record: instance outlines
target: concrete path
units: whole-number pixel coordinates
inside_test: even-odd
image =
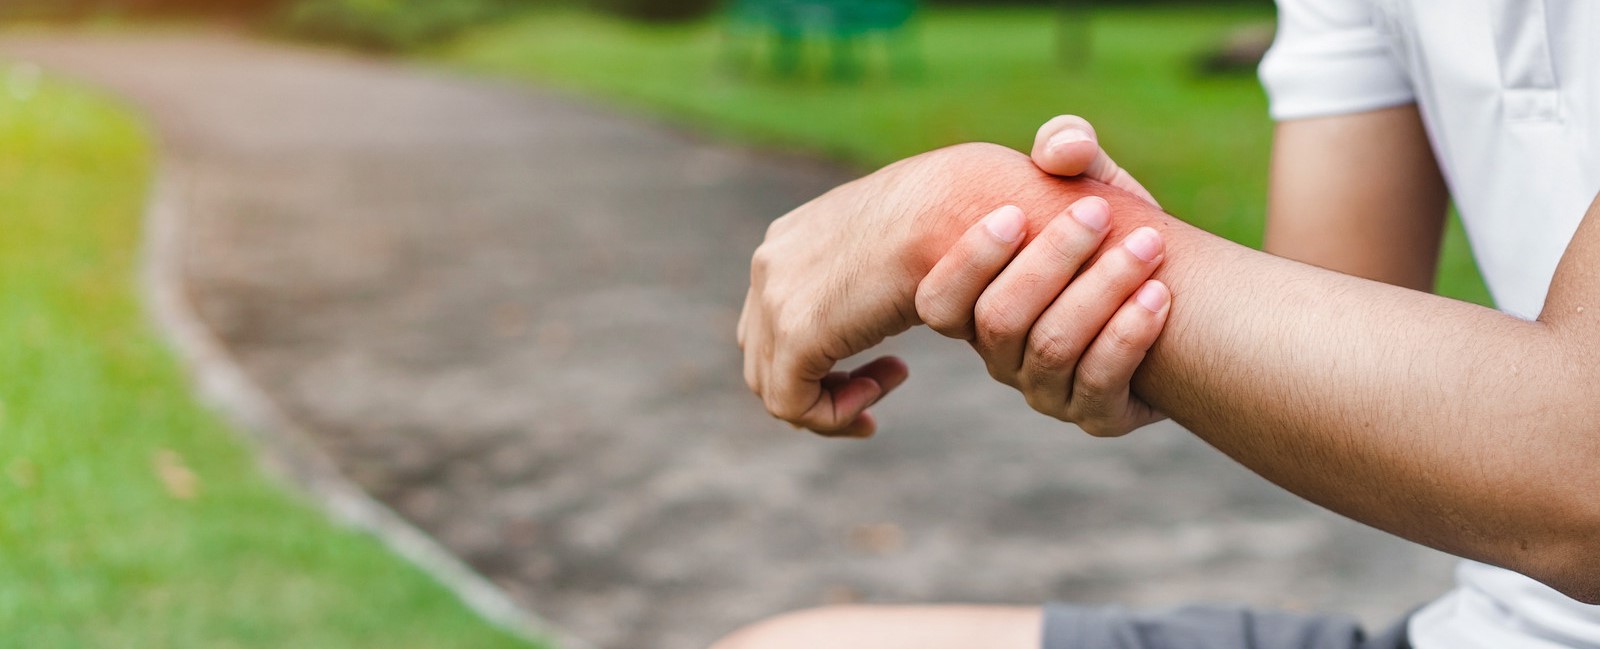
[[[105,84],[148,109],[164,140],[167,163],[189,173],[186,275],[202,314],[260,384],[358,481],[543,616],[605,649],[694,649],[740,624],[787,609],[836,602],[1039,602],[1051,599],[1151,607],[1200,600],[1350,612],[1379,625],[1446,587],[1448,560],[1302,504],[1173,427],[1152,428],[1122,441],[1098,441],[1028,412],[1019,398],[992,383],[964,348],[919,331],[892,343],[913,364],[914,380],[880,410],[883,433],[867,443],[823,441],[767,419],[742,385],[732,333],[752,251],[769,220],[849,176],[835,167],[721,146],[573,99],[388,64],[206,36],[7,37],[0,56],[33,61]]]

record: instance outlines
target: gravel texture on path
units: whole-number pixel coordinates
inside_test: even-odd
[[[210,35],[11,36],[0,40],[0,57],[32,61],[106,85],[146,108],[162,135],[167,164],[188,174],[185,273],[198,310],[258,383],[360,483],[539,614],[604,649],[696,649],[743,623],[790,609],[837,602],[1113,603],[1143,607],[1202,601],[1343,612],[1382,625],[1448,586],[1449,560],[1312,507],[1244,470],[1176,427],[1158,426],[1117,441],[1096,440],[1028,411],[1019,397],[991,382],[964,346],[916,331],[889,344],[912,364],[913,380],[879,410],[883,432],[869,442],[824,441],[767,418],[743,385],[732,332],[747,281],[749,255],[772,219],[851,175],[833,166],[717,144],[574,98],[388,63]]]

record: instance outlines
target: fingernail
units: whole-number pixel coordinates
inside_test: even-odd
[[[1024,226],[1023,212],[1015,206],[1006,205],[994,211],[984,219],[985,228],[995,237],[1005,243],[1012,243],[1020,239]]]
[[[1162,282],[1152,280],[1145,283],[1135,296],[1135,301],[1152,313],[1158,313],[1167,306],[1170,298],[1169,292]]]
[[[1133,255],[1146,262],[1150,262],[1154,260],[1160,255],[1162,246],[1161,237],[1154,229],[1147,227],[1141,227],[1128,236],[1124,241],[1124,245]]]
[[[1052,136],[1047,144],[1047,149],[1056,149],[1074,143],[1088,141],[1092,139],[1088,132],[1082,129],[1076,128],[1070,128],[1059,132]]]
[[[1068,209],[1074,219],[1095,231],[1103,231],[1108,227],[1110,218],[1110,206],[1104,199],[1097,197],[1088,197],[1077,202]]]

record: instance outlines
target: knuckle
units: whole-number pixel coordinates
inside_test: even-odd
[[[782,348],[797,337],[802,330],[800,326],[791,319],[787,318],[780,318],[774,323],[773,332],[773,338],[777,347]]]
[[[752,277],[763,277],[772,264],[772,252],[768,245],[763,244],[756,249],[751,258]]]
[[[1103,420],[1097,419],[1089,419],[1091,420],[1077,422],[1080,428],[1087,434],[1093,437],[1100,438],[1108,438],[1117,437],[1121,435],[1115,428]]]
[[[1108,390],[1102,385],[1095,385],[1090,378],[1081,378],[1074,383],[1072,398],[1075,416],[1082,421],[1089,421],[1103,418],[1111,414],[1113,404]]]
[[[1098,438],[1115,438],[1124,436],[1132,430],[1125,422],[1112,420],[1103,420],[1091,435]]]
[[[805,408],[791,401],[786,401],[769,394],[765,401],[768,411],[776,418],[793,423],[798,423],[805,413]]]
[[[1030,337],[1028,347],[1033,363],[1042,368],[1055,372],[1070,369],[1077,365],[1080,354],[1077,343],[1069,336],[1053,327],[1040,325]]]
[[[1052,372],[1059,372],[1074,368],[1083,354],[1083,345],[1069,328],[1062,325],[1058,318],[1044,318],[1040,323],[1034,324],[1034,331],[1030,331],[1027,340],[1027,352],[1031,363]]]
[[[939,310],[943,290],[939,283],[925,278],[918,286],[914,299],[915,305],[919,315]]]
[[[770,324],[775,327],[781,322],[785,307],[785,299],[782,292],[769,290],[764,292],[759,298],[759,311]]]
[[[941,333],[945,333],[953,329],[958,329],[965,324],[965,319],[959,311],[951,302],[943,288],[924,283],[919,288],[915,298],[916,311],[920,319],[931,328]]]
[[[1025,401],[1030,408],[1038,412],[1053,416],[1057,409],[1058,403],[1039,392],[1034,390],[1024,390],[1023,395]]]
[[[1023,369],[1018,373],[1018,384],[1032,394],[1046,390],[1062,389],[1064,385],[1059,377],[1063,374],[1052,368],[1045,367],[1035,362],[1025,362]],[[1064,391],[1058,401],[1065,401]]]
[[[998,323],[990,320],[986,326],[981,320],[975,328],[975,336],[974,341],[978,346],[980,353],[986,355],[994,355],[1010,349],[1014,350],[1015,342],[1024,334],[1016,327],[1007,323]],[[1015,362],[1018,358],[1006,359]]]
[[[968,321],[964,319],[956,319],[952,318],[928,323],[931,329],[937,333],[946,337],[967,340],[971,339],[973,335]]]
[[[1063,268],[1062,272],[1076,271],[1076,265],[1086,259],[1089,254],[1094,251],[1096,240],[1087,228],[1078,223],[1075,219],[1064,217],[1051,222],[1040,239],[1056,262],[1065,262],[1069,268]]]
[[[994,361],[990,360],[986,357],[986,369],[991,378],[996,381],[1015,388],[1019,387],[1015,376],[1011,370]]]
[[[1113,405],[1110,390],[1106,389],[1103,383],[1096,383],[1101,377],[1081,374],[1074,382],[1071,399],[1071,409],[1077,420],[1086,421],[1101,419],[1107,416],[1112,410]]]
[[[992,349],[975,341],[972,346],[978,351],[984,363],[986,371],[992,379],[1006,384],[1005,376],[1006,374],[1000,364],[995,361],[991,353]]]
[[[1074,400],[1081,401],[1088,412],[1103,412],[1111,397],[1119,386],[1114,385],[1112,375],[1103,368],[1092,365],[1080,367],[1074,382]]]
[[[1067,421],[1075,424],[1087,434],[1094,437],[1103,438],[1122,436],[1128,432],[1125,422],[1103,408],[1103,402],[1086,403],[1074,394],[1074,399],[1065,409],[1068,414]]]
[[[1121,360],[1131,360],[1131,356],[1138,354],[1144,347],[1143,341],[1138,331],[1128,324],[1114,324],[1101,333],[1103,343],[1111,350],[1115,358]]]
[[[1109,347],[1116,355],[1116,359],[1124,361],[1132,361],[1131,357],[1139,352],[1141,346],[1139,341],[1127,332],[1114,330],[1105,332],[1106,341]]]
[[[980,299],[975,311],[976,328],[980,340],[988,339],[991,343],[1001,341],[1015,339],[1023,333],[1023,324],[1012,314],[1011,310],[1001,307],[996,300]]]
[[[1075,398],[1084,402],[1087,407],[1094,409],[1102,404],[1113,388],[1109,373],[1100,367],[1090,366],[1080,367],[1077,378],[1074,384],[1075,390]]]
[[[775,304],[772,309],[778,313],[773,324],[773,338],[780,347],[792,345],[798,341],[804,341],[815,329],[815,316],[810,310],[796,307],[787,307]]]
[[[1125,291],[1130,291],[1141,283],[1149,276],[1153,269],[1151,265],[1137,257],[1125,247],[1121,247],[1120,254],[1104,256],[1103,260],[1107,265],[1109,281],[1115,288]]]

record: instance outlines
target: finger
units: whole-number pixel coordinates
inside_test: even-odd
[[[760,348],[755,344],[750,332],[754,316],[752,316],[752,303],[756,297],[753,287],[747,294],[746,301],[742,309],[737,329],[737,339],[743,362],[743,377],[750,390],[759,395],[761,390],[757,369],[758,360],[762,357]]]
[[[886,356],[877,359],[849,373],[850,378],[868,378],[877,382],[882,390],[878,400],[887,396],[904,383],[909,378],[909,369],[902,359],[892,356]]]
[[[866,408],[870,407],[881,401],[906,381],[909,376],[909,369],[901,359],[887,355],[849,373],[850,378],[869,378],[879,384],[881,392]],[[852,422],[837,430],[817,432],[826,437],[863,439],[872,437],[877,429],[876,419],[868,409],[862,409]]]
[[[815,405],[805,413],[795,423],[804,428],[823,434],[836,433],[849,430],[861,414],[882,396],[882,388],[877,382],[869,378],[853,378],[847,377],[822,389]]]
[[[769,411],[777,417],[796,425],[819,433],[830,434],[849,430],[860,414],[905,380],[907,373],[903,362],[895,358],[887,357],[875,361],[852,373],[830,372],[818,379],[805,380],[805,374],[781,369],[782,365],[776,366],[770,378],[773,388],[766,396]]]
[[[1078,116],[1064,115],[1052,119],[1042,126],[1036,135],[1031,155],[1036,165],[1048,173],[1060,176],[1081,176],[1109,184],[1136,195],[1159,208],[1159,202],[1133,176],[1121,168],[1100,146],[1093,126],[1086,120]]]
[[[865,439],[873,437],[877,429],[876,419],[870,411],[862,411],[854,421],[845,427],[834,431],[816,433],[824,437],[839,439]]]
[[[1072,283],[1036,322],[1028,337],[1018,381],[1031,406],[1044,413],[1063,418],[1071,395],[1076,368],[1085,349],[1099,336],[1118,309],[1150,276],[1163,259],[1163,240],[1153,228],[1144,227],[1136,230],[1106,253]]]
[[[1119,436],[1161,418],[1160,413],[1133,396],[1130,385],[1136,371],[1163,330],[1170,308],[1171,297],[1169,289],[1159,280],[1149,280],[1119,309],[1105,329],[1086,350],[1077,369],[1069,412],[1086,432],[1100,437]]]
[[[864,439],[872,436],[876,431],[876,420],[867,414],[865,406],[861,411],[847,422],[841,422],[838,427],[813,428],[812,432],[824,437]],[[822,383],[825,392],[836,393],[851,381],[862,377],[856,376],[868,367],[864,367],[850,373],[838,372],[829,375]]]
[[[1037,166],[1048,173],[1061,176],[1078,176],[1087,171],[1101,153],[1093,126],[1086,120],[1073,114],[1054,117],[1039,128],[1035,138],[1031,154]]]
[[[966,340],[973,339],[973,314],[978,298],[1016,253],[1026,224],[1021,209],[1008,205],[995,210],[970,228],[933,268],[920,284],[916,295],[916,306],[919,317],[933,330],[945,336]]]
[[[747,293],[746,299],[742,306],[738,320],[736,324],[736,340],[738,347],[742,350],[745,348],[747,332],[747,323],[750,318],[751,304],[755,295],[753,286]]]
[[[876,433],[876,419],[866,410],[888,395],[905,382],[909,375],[909,371],[905,363],[897,357],[887,356],[875,360],[847,374],[839,373],[830,376],[832,381],[825,379],[823,383],[824,389],[834,393],[836,407],[843,405],[855,412],[837,428],[812,429],[825,437],[848,438],[867,438]],[[851,381],[870,380],[878,385],[877,395],[858,407],[851,403],[849,398],[839,396],[839,391]]]
[[[1056,218],[1033,239],[983,292],[977,301],[974,346],[984,358],[991,374],[996,380],[1015,386],[1015,374],[1021,366],[1028,330],[1097,249],[1106,232],[1110,219],[1110,206],[1097,196],[1080,199],[1066,210],[1066,218]]]
[[[766,343],[768,357],[757,365],[758,379],[762,386],[761,395],[766,408],[773,416],[796,425],[805,426],[805,417],[829,395],[823,388],[822,381],[831,375],[833,361],[792,351],[806,346],[795,341],[775,343],[769,330]]]
[[[754,393],[758,395],[762,395],[762,387],[758,368],[759,356],[756,349],[747,347],[743,352],[743,376],[748,388]]]

